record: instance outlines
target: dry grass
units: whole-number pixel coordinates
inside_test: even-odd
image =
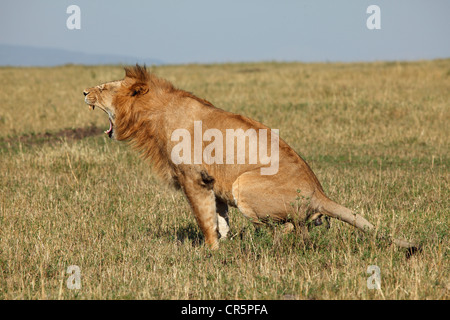
[[[233,239],[223,243],[218,251],[211,253],[203,246],[202,237],[182,195],[158,185],[147,165],[125,144],[114,142],[101,135],[88,137],[63,135],[67,128],[108,127],[108,120],[101,111],[90,112],[83,101],[82,90],[87,87],[124,76],[119,66],[88,67],[70,66],[55,68],[0,68],[0,272],[0,299],[282,299],[287,296],[302,299],[449,299],[449,181],[450,59],[411,63],[329,64],[265,63],[249,64],[169,66],[152,68],[157,74],[225,109],[247,115],[280,130],[280,135],[310,163],[331,198],[361,213],[380,228],[406,238],[414,238],[423,242],[423,252],[408,259],[402,250],[380,244],[339,222],[333,222],[330,230],[320,227],[311,230],[311,243],[304,243],[298,233],[283,235],[277,227],[256,230],[236,211],[231,212]],[[368,265],[378,265],[381,271],[381,290],[369,290],[366,286]],[[70,264],[81,267],[81,290],[69,290],[66,285]]]

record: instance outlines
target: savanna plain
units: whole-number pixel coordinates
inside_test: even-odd
[[[223,109],[248,116],[279,130],[280,134],[312,167],[330,198],[361,214],[376,226],[378,232],[388,232],[399,238],[412,239],[420,243],[422,250],[413,255],[366,235],[339,221],[332,221],[329,230],[324,225],[311,228],[308,242],[296,231],[286,234],[275,224],[256,229],[235,208],[230,211],[231,236],[213,253],[203,244],[203,238],[183,194],[158,183],[151,172],[151,166],[126,144],[110,140],[103,132],[109,125],[107,116],[99,110],[91,111],[84,102],[83,89],[125,76],[121,66],[65,66],[50,68],[0,68],[0,299],[395,299],[449,299],[449,270],[450,60],[410,62],[385,62],[342,64],[263,63],[200,65],[150,66],[149,70]],[[368,266],[378,266],[380,273],[380,289],[368,288]],[[79,266],[81,289],[68,286],[68,266]]]

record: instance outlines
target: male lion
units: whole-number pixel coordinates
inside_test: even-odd
[[[315,175],[305,161],[289,146],[275,135],[262,139],[261,132],[267,132],[268,128],[255,120],[216,108],[211,103],[185,91],[177,89],[170,83],[147,72],[146,67],[136,66],[125,69],[125,78],[84,90],[85,102],[93,109],[98,107],[109,115],[110,128],[104,132],[111,138],[121,141],[128,140],[147,158],[151,159],[155,172],[162,180],[182,189],[190,204],[198,224],[204,235],[206,244],[213,249],[217,249],[219,237],[225,238],[229,230],[227,210],[229,205],[236,207],[254,223],[260,223],[270,219],[284,222],[314,220],[319,225],[321,215],[342,220],[363,231],[373,230],[374,226],[361,216],[329,199]],[[227,135],[231,131],[245,133],[249,143],[240,148],[228,147],[239,135],[232,136],[233,141],[226,139],[226,153],[216,148],[212,161],[202,161],[201,155],[205,155],[207,146],[204,140],[211,141],[213,136],[206,137],[206,131],[212,129],[216,140]],[[274,160],[275,172],[264,174],[261,169],[267,168],[267,157],[251,158],[256,149],[252,142],[257,141],[256,131],[260,132],[259,141],[260,150],[277,143],[276,150],[270,149],[273,154],[278,153],[278,159]],[[186,141],[189,150],[180,148],[179,139],[174,139],[174,132],[187,133],[194,138]],[[411,248],[414,244],[401,240],[392,240],[399,246]],[[237,151],[240,162],[234,164],[234,154],[230,159],[229,154]],[[195,145],[200,127],[200,147]],[[187,161],[191,154],[195,154],[194,161]],[[215,141],[219,147],[225,141]],[[200,159],[195,157],[200,150]],[[175,149],[184,151],[176,154]]]

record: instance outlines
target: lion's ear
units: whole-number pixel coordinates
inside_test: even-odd
[[[133,96],[142,95],[146,94],[149,90],[149,88],[147,84],[141,83],[137,83],[133,85],[132,85],[130,89],[130,95]]]

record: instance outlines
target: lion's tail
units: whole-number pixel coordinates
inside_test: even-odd
[[[327,197],[322,193],[319,198],[317,210],[321,213],[325,215],[345,222],[357,228],[366,233],[376,231],[373,225],[363,217],[358,214],[353,213],[351,210],[333,201]],[[386,240],[399,246],[411,250],[415,251],[420,248],[413,242],[398,239],[394,239],[389,236],[377,234],[377,238],[382,240]]]

